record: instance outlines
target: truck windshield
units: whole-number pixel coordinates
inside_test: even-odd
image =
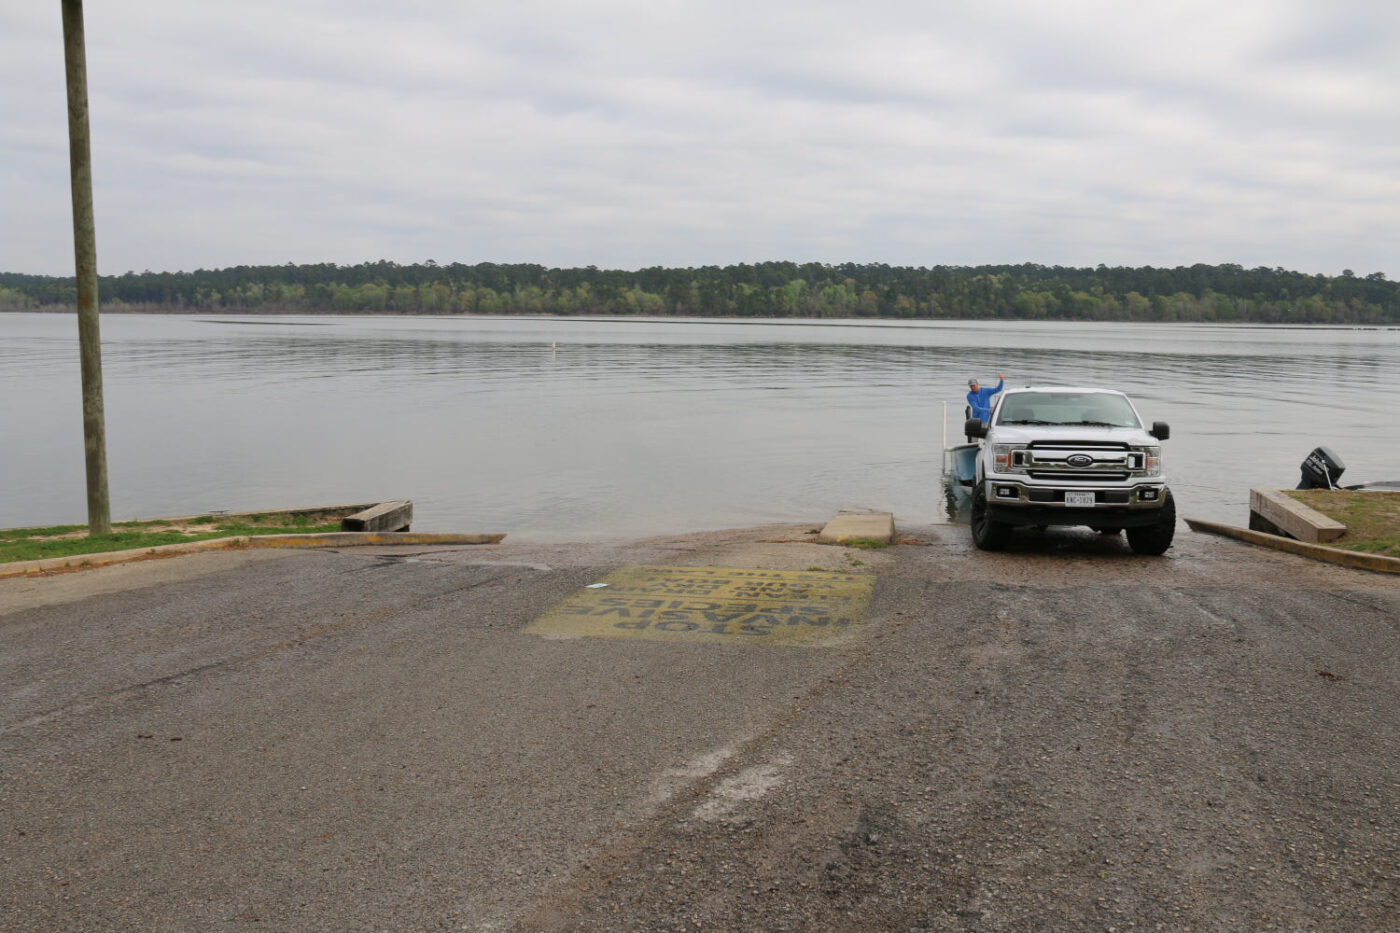
[[[1136,428],[1141,426],[1131,406],[1123,396],[1111,394],[1066,392],[1019,392],[1006,395],[997,414],[997,423],[1004,425],[1077,425]]]

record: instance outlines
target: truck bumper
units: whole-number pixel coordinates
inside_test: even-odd
[[[1123,488],[1076,489],[1072,492],[1092,492],[1097,502],[1092,506],[1065,506],[1064,488],[1035,487],[1013,481],[992,480],[986,483],[988,517],[994,521],[1017,525],[1084,525],[1096,528],[1122,528],[1148,526],[1157,522],[1161,506],[1169,493],[1164,485],[1146,484]]]

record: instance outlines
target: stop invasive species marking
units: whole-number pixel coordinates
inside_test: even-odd
[[[863,619],[875,578],[868,575],[740,569],[639,566],[620,569],[603,579],[606,586],[581,590],[529,625],[527,631],[546,636],[573,637],[633,638],[695,642],[740,642],[785,645],[819,645],[848,638]]]

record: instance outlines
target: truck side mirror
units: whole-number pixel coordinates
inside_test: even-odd
[[[1149,433],[1154,437],[1160,440],[1167,440],[1170,436],[1170,428],[1167,423],[1158,421],[1153,423],[1152,429]]]
[[[976,418],[970,418],[965,423],[965,427],[964,434],[969,437],[986,437],[986,427],[980,419]]]

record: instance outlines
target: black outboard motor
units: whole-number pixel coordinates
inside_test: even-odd
[[[1345,470],[1345,466],[1341,459],[1330,448],[1321,446],[1314,449],[1305,459],[1301,465],[1301,481],[1296,489],[1338,489],[1338,482]]]

